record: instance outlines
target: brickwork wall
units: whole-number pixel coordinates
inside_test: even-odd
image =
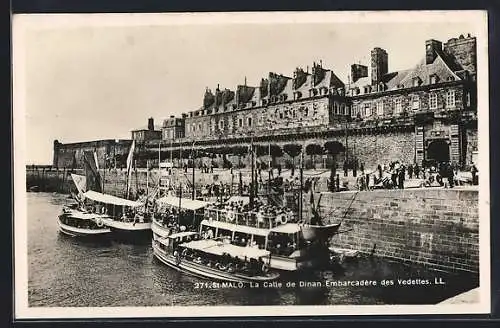
[[[359,250],[365,253],[372,252],[376,255],[412,263],[421,263],[435,269],[448,271],[455,270],[473,272],[477,273],[479,269],[479,235],[478,194],[477,190],[424,189],[384,190],[368,192],[359,192],[349,207],[355,193],[324,193],[320,203],[320,213],[331,213],[330,222],[337,222],[347,210],[347,214],[342,224],[341,231],[352,230],[335,236],[332,242],[332,246]],[[305,197],[305,209],[309,208],[307,204],[309,197]]]

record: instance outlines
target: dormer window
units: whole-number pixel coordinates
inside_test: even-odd
[[[252,106],[256,106],[256,102],[254,101],[251,102]]]
[[[412,83],[413,87],[417,87],[421,85],[422,84],[422,80],[418,77],[414,77],[416,78],[413,78]]]
[[[267,100],[266,99],[262,99],[262,105],[265,106],[267,105]]]
[[[397,87],[399,89],[403,89],[404,87],[404,85],[402,84],[398,84]]]
[[[235,104],[234,105],[233,103],[232,108],[234,111],[237,107],[237,105]]]
[[[430,76],[430,84],[435,84],[439,81],[439,77],[435,74],[434,74]]]
[[[385,84],[384,83],[380,83],[379,86],[378,92],[379,91],[380,92],[385,90]]]
[[[359,95],[360,93],[360,88],[357,87],[354,89],[355,93],[354,91],[355,95]]]
[[[454,81],[455,80],[453,76],[449,76],[447,79],[447,81]]]

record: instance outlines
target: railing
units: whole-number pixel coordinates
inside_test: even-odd
[[[264,229],[270,229],[285,223],[290,222],[295,220],[295,216],[290,214],[268,215],[258,212],[253,211],[243,212],[237,212],[234,210],[207,208],[205,211],[205,218],[211,220],[233,224]]]

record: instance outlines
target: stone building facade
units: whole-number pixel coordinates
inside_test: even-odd
[[[351,65],[349,77],[345,84],[332,70],[323,67],[322,63],[313,63],[311,70],[297,68],[291,77],[273,73],[262,79],[259,86],[239,85],[233,90],[217,86],[214,90],[206,89],[201,106],[197,109],[183,114],[181,118],[171,117],[163,122],[162,140],[145,140],[137,149],[157,158],[158,149],[168,152],[170,148],[193,147],[199,149],[231,148],[232,146],[253,144],[283,146],[290,143],[299,144],[303,149],[326,148],[330,148],[329,153],[313,157],[320,161],[331,155],[339,165],[353,160],[363,162],[368,166],[398,160],[408,163],[426,163],[432,161],[450,161],[456,165],[464,167],[470,164],[477,155],[477,94],[476,71],[476,38],[469,35],[461,36],[443,43],[436,40],[427,40],[422,46],[423,59],[416,66],[400,71],[389,72],[390,54],[379,46],[371,51],[369,67],[360,63]]]
[[[131,131],[131,136],[133,141],[134,140],[137,142],[141,142],[153,140],[161,140],[162,138],[162,133],[161,129],[154,124],[154,119],[149,117],[148,122],[148,126],[143,128],[141,128]]]

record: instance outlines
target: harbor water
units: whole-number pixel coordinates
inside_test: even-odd
[[[421,266],[403,264],[376,257],[365,256],[333,266],[327,270],[282,276],[281,285],[238,288],[234,286],[225,286],[183,274],[167,267],[153,257],[150,240],[138,241],[115,240],[111,238],[84,240],[68,237],[58,232],[57,217],[67,199],[67,195],[47,193],[27,193],[28,264],[28,299],[30,307],[166,306],[237,305],[317,305],[434,304],[478,286],[477,276],[461,273],[447,273],[431,271]]]

